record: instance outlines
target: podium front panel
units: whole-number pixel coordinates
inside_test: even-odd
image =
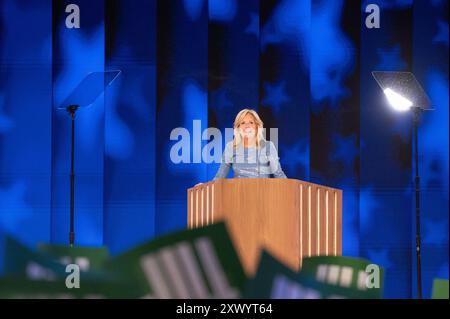
[[[342,249],[341,229],[342,225],[342,190],[292,179],[221,179],[196,186],[187,190],[188,212],[187,216],[189,228],[202,227],[220,221],[224,221],[226,225],[245,270],[250,276],[255,273],[262,248],[267,251],[287,266],[296,271],[300,269],[302,256],[341,255]]]

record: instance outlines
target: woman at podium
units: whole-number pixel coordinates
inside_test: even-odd
[[[237,115],[234,122],[234,139],[226,145],[222,158],[221,165],[213,180],[220,178],[226,178],[231,168],[234,174],[234,178],[268,178],[272,177],[279,178],[287,178],[281,167],[277,151],[273,142],[265,140],[263,136],[263,123],[256,111],[249,109],[243,109]]]

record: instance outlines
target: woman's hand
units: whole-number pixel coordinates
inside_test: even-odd
[[[198,183],[193,187],[196,187],[203,184],[204,183]]]

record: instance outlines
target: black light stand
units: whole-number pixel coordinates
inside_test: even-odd
[[[415,161],[415,194],[416,228],[416,248],[417,270],[417,281],[418,295],[418,299],[422,299],[421,273],[421,246],[420,223],[420,186],[419,169],[418,132],[418,128],[420,117],[420,113],[422,112],[422,108],[417,107],[412,108],[413,116],[414,142],[415,154],[414,153]]]
[[[432,106],[431,101],[422,87],[415,77],[411,72],[393,71],[373,71],[372,74],[380,87],[383,91],[390,105],[397,111],[401,112],[408,111],[412,112],[413,120],[413,132],[415,175],[414,181],[415,185],[415,217],[416,225],[415,244],[417,267],[417,291],[418,299],[422,299],[421,266],[421,246],[420,223],[420,188],[419,165],[419,152],[418,129],[421,113],[425,111],[435,110]]]
[[[71,150],[71,160],[70,183],[70,222],[69,239],[70,247],[74,246],[75,239],[74,222],[74,189],[75,175],[74,171],[75,161],[75,118],[77,110],[91,106],[105,90],[117,77],[122,72],[119,70],[108,70],[110,71],[89,72],[63,101],[57,108],[58,109],[67,111],[71,117],[72,123]]]
[[[70,247],[74,246],[75,233],[74,230],[74,182],[75,178],[74,169],[74,163],[75,141],[75,114],[79,107],[78,105],[71,105],[67,107],[67,111],[70,115],[72,120],[72,125],[71,148],[71,162],[70,185],[70,226],[69,239]]]

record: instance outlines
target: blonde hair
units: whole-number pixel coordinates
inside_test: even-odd
[[[239,126],[245,116],[248,114],[252,115],[255,121],[256,127],[257,125],[256,136],[256,147],[260,148],[261,144],[262,143],[260,142],[264,140],[263,133],[263,123],[256,111],[252,109],[242,109],[237,115],[235,119],[233,127],[234,131],[233,147],[235,148],[239,146],[242,142],[242,138],[240,133],[239,130]]]

